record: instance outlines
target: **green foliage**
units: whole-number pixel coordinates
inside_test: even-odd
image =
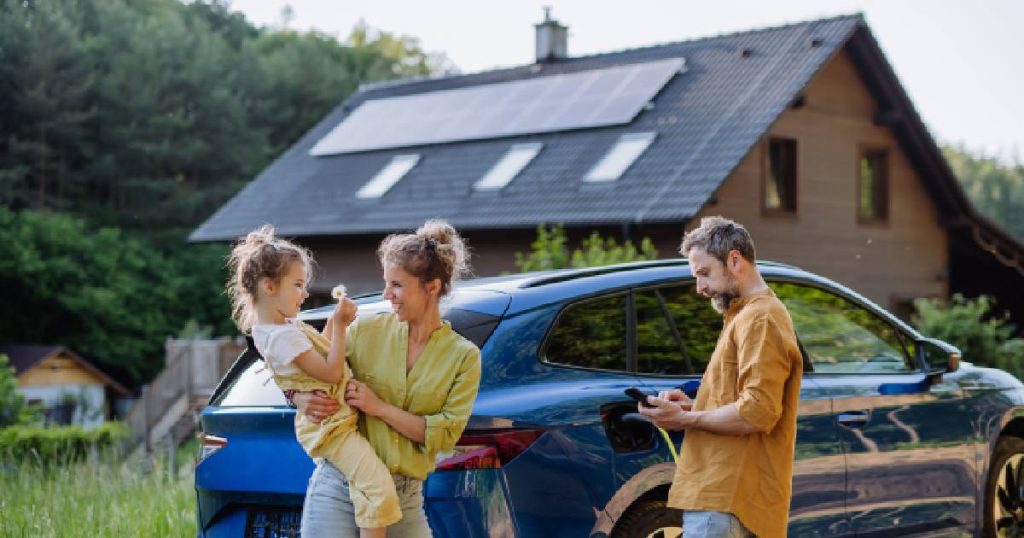
[[[570,252],[564,228],[560,223],[547,228],[543,223],[537,226],[537,237],[531,244],[531,251],[526,254],[515,252],[515,266],[522,272],[556,269],[570,267],[578,268],[599,266],[636,261],[654,260],[658,258],[658,253],[649,238],[643,238],[639,251],[630,240],[621,245],[613,238],[603,238],[595,231],[581,242],[581,247]]]
[[[150,379],[162,366],[163,343],[167,336],[177,333],[190,319],[215,327],[220,334],[230,334],[229,306],[223,291],[223,261],[227,247],[222,245],[183,246],[170,254],[164,254],[143,241],[114,228],[91,229],[84,221],[72,217],[27,211],[16,214],[0,207],[0,287],[6,291],[0,299],[0,340],[42,343],[61,343],[81,354],[131,376],[136,382]]]
[[[78,426],[45,427],[38,425],[11,426],[0,430],[0,459],[9,462],[21,462],[28,461],[43,464],[66,464],[82,460],[93,451],[107,451],[116,449],[129,437],[129,430],[126,425],[116,422],[107,422],[91,430],[85,430]]]
[[[973,155],[962,147],[945,147],[943,150],[946,158],[970,199],[982,213],[1014,235],[1020,240],[1024,242],[1024,164],[1005,165],[990,157]]]
[[[23,397],[17,390],[17,383],[14,368],[9,365],[9,359],[5,354],[0,354],[0,429],[10,426],[28,424],[38,419],[38,413],[34,407],[27,405]]]
[[[1008,323],[1008,312],[1000,315],[993,312],[994,302],[989,296],[981,296],[974,299],[968,299],[957,293],[949,303],[933,299],[915,299],[916,314],[913,318],[914,325],[925,335],[945,341],[961,349],[964,360],[983,366],[1001,368],[1024,380],[1024,339],[1013,338],[1014,327]]]
[[[181,472],[171,473],[166,461],[157,460],[150,465],[147,461],[113,459],[102,452],[97,458],[74,464],[56,466],[46,463],[29,461],[6,465],[0,476],[0,537],[59,537],[84,536],[102,538],[139,537],[156,538],[196,536],[195,492],[190,464],[182,467]]]
[[[0,201],[9,208],[69,211],[99,223],[133,229],[159,241],[182,238],[324,115],[365,82],[431,73],[446,66],[443,59],[423,53],[416,41],[357,26],[347,42],[313,32],[273,31],[254,27],[224,1],[129,0],[0,0],[0,148]]]

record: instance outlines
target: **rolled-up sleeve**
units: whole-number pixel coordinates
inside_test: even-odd
[[[736,329],[738,357],[738,384],[739,396],[736,403],[740,416],[746,421],[759,430],[766,433],[771,431],[781,416],[785,385],[793,366],[786,350],[785,341],[781,327],[767,314],[760,314],[746,327]]]
[[[478,391],[481,374],[481,366],[480,351],[474,347],[463,355],[450,390],[440,412],[425,416],[426,430],[423,450],[429,453],[434,453],[452,450],[465,428],[472,410]]]

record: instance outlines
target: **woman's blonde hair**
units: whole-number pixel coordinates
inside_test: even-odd
[[[227,265],[231,274],[226,289],[232,304],[232,317],[239,329],[244,333],[249,331],[255,320],[255,303],[258,296],[260,279],[268,278],[275,282],[282,278],[293,262],[299,262],[303,265],[308,283],[312,275],[312,256],[308,250],[287,240],[275,237],[274,227],[267,225],[263,225],[237,241],[233,247],[227,261]]]
[[[391,234],[383,240],[377,251],[381,264],[395,264],[418,279],[425,284],[435,279],[441,280],[440,297],[449,293],[455,280],[468,274],[469,249],[454,227],[442,220],[433,219],[427,221],[412,234]]]

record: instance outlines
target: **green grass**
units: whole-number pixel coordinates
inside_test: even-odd
[[[13,538],[28,537],[196,537],[195,497],[190,446],[186,446],[175,458],[177,465],[173,471],[165,458],[150,460],[118,460],[111,458],[93,458],[101,461],[44,466],[31,462],[13,465],[0,466],[0,536]]]

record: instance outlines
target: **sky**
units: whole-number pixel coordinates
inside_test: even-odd
[[[360,20],[381,31],[417,38],[425,51],[444,54],[463,73],[534,62],[534,24],[543,19],[543,6],[550,6],[553,18],[569,27],[569,55],[583,55],[691,39],[852,13],[861,12],[926,124],[940,144],[962,145],[975,153],[995,157],[1008,164],[1024,162],[1024,0],[721,0],[698,2],[691,0],[631,0],[625,3],[602,0],[431,0],[233,0],[231,6],[259,26],[282,27],[285,7],[291,7],[287,27],[296,30],[314,29],[344,39]]]

